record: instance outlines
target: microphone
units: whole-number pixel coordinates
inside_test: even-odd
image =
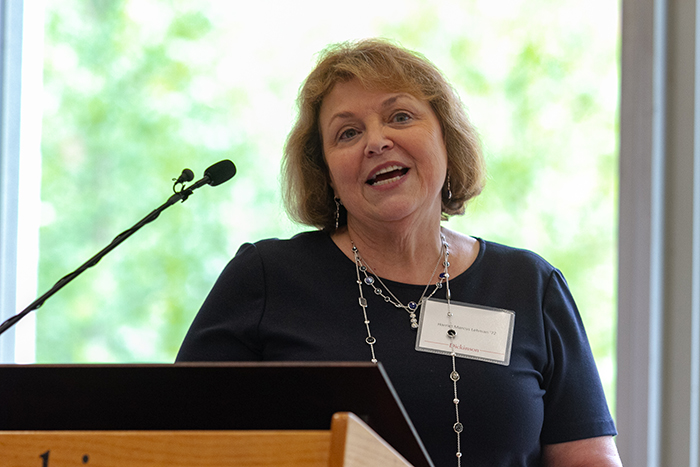
[[[189,187],[183,190],[185,198],[195,190],[206,184],[213,186],[219,185],[231,179],[236,173],[236,168],[233,162],[229,160],[222,160],[211,166],[205,170],[203,178],[199,180]]]
[[[194,175],[193,171],[188,168],[185,168],[177,179],[173,179],[174,182],[175,180],[175,184],[180,184],[186,182],[192,181],[194,179]]]
[[[223,160],[206,169],[203,176],[209,178],[208,184],[212,186],[216,186],[229,180],[236,174],[236,168],[233,162],[229,160]]]

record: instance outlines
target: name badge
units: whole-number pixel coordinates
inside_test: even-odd
[[[421,309],[418,333],[416,343],[416,350],[420,351],[451,355],[453,351],[459,357],[489,362],[507,366],[510,362],[515,315],[513,311],[467,304],[451,301],[449,308],[446,300],[431,299],[423,302]]]

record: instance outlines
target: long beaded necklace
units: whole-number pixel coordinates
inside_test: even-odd
[[[418,327],[417,320],[415,313],[420,305],[433,296],[438,289],[442,288],[444,282],[446,290],[448,327],[447,336],[451,342],[456,336],[456,332],[452,326],[451,295],[449,284],[449,245],[441,232],[442,251],[431,277],[418,302],[411,301],[407,305],[403,305],[374,272],[368,264],[362,259],[356,246],[351,240],[353,253],[356,267],[357,282],[359,293],[359,304],[362,309],[367,335],[365,341],[370,347],[372,363],[377,363],[374,345],[378,342],[371,332],[367,311],[367,301],[364,296],[362,287],[363,283],[373,288],[375,294],[383,297],[386,302],[391,303],[398,308],[403,308],[408,312],[411,319],[411,327],[415,329]],[[461,435],[463,428],[459,415],[459,402],[457,386],[460,376],[456,369],[456,353],[450,343],[452,370],[449,377],[453,383],[453,391],[454,395],[453,402],[455,409],[455,421],[453,428],[457,438],[457,449],[456,454],[457,466],[461,467]],[[440,263],[441,258],[444,270],[439,276],[439,280],[436,284],[435,288],[429,296],[425,296],[434,275]],[[375,286],[374,276],[380,283],[390,296],[384,295],[383,290]],[[367,269],[375,276],[368,275]]]
[[[418,321],[416,312],[423,302],[431,298],[439,289],[443,287],[443,283],[446,279],[442,273],[432,292],[426,298],[426,293],[440,264],[441,259],[446,257],[449,253],[440,255],[431,276],[418,301],[410,301],[405,305],[393,294],[367,262],[363,261],[353,241],[351,239],[352,249],[353,253],[360,272],[364,275],[362,282],[372,288],[375,294],[381,296],[385,302],[393,304],[397,308],[405,309],[408,313],[412,329],[418,329]],[[445,245],[445,237],[441,233],[441,237],[443,244],[443,249],[447,252]],[[377,280],[389,295],[385,295],[382,288],[377,287],[376,282]],[[372,275],[368,274],[369,271]]]

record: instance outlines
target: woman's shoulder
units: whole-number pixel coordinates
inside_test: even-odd
[[[483,261],[500,263],[502,262],[520,264],[524,265],[529,264],[536,267],[542,267],[546,269],[551,269],[554,267],[538,254],[525,248],[509,246],[498,242],[490,241],[480,237],[471,236],[455,231],[447,229],[443,229],[450,246],[450,250],[457,254],[472,257],[471,263],[477,265]]]
[[[267,252],[288,251],[291,249],[318,248],[327,245],[330,240],[329,234],[319,230],[298,233],[287,239],[273,238],[262,239],[245,245],[253,245],[256,249]]]
[[[483,250],[489,261],[505,261],[525,264],[529,264],[535,267],[549,269],[554,268],[549,262],[536,252],[525,248],[509,246],[496,242],[486,240],[479,238]]]
[[[511,246],[477,237],[475,239],[479,245],[479,251],[477,256],[470,269],[493,273],[502,273],[533,274],[548,276],[557,270],[553,265],[536,252],[525,248]]]
[[[270,238],[244,243],[239,247],[235,255],[227,264],[224,274],[234,271],[242,271],[247,274],[256,274],[260,271],[286,270],[303,266],[309,263],[317,262],[323,257],[332,257],[334,245],[327,234],[321,231],[310,231],[297,234],[288,239]]]
[[[299,233],[287,239],[273,238],[269,238],[242,244],[235,257],[248,256],[256,256],[265,262],[269,260],[277,262],[300,261],[305,259],[321,257],[331,255],[336,248],[334,244],[327,233],[319,230]]]
[[[503,304],[496,306],[508,309],[516,309],[519,303],[530,303],[534,294],[539,304],[542,299],[543,295],[551,291],[567,289],[566,281],[559,270],[538,254],[528,249],[520,247],[515,247],[492,241],[477,238],[480,246],[479,256],[470,269],[458,277],[459,284],[467,284],[474,287],[493,292],[493,302],[490,306],[505,297],[511,304]]]

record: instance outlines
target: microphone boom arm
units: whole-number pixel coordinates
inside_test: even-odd
[[[180,191],[176,191],[167,201],[146,216],[133,226],[115,237],[112,242],[84,263],[77,269],[62,278],[49,290],[38,298],[23,310],[17,314],[4,321],[0,326],[0,335],[13,326],[28,314],[33,311],[41,307],[45,301],[89,268],[95,265],[107,254],[145,225],[153,221],[166,209],[179,201],[185,202],[194,190],[206,184],[217,184],[222,182],[215,180],[216,183],[212,183],[212,178],[206,171],[203,178],[189,187],[184,187]],[[209,170],[218,166],[225,162],[233,166],[233,172],[229,177],[228,173],[223,177],[227,177],[225,181],[231,178],[235,172],[235,166],[229,161],[221,161],[208,169]],[[230,167],[226,164],[226,168]]]

